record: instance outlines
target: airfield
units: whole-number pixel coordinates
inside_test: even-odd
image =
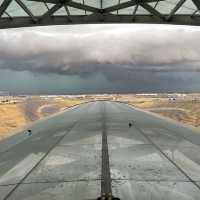
[[[0,142],[0,151],[1,155],[0,160],[0,200],[14,200],[18,199],[41,200],[46,199],[53,200],[57,199],[62,200],[66,199],[71,200],[96,199],[105,193],[121,199],[131,200],[135,199],[140,200],[144,199],[149,200],[190,200],[188,199],[198,200],[200,195],[200,155],[196,152],[200,152],[200,137],[199,132],[195,129],[191,129],[178,123],[175,123],[170,120],[162,119],[149,113],[122,103],[100,101],[88,103],[77,106],[53,116],[36,122],[28,128],[32,130],[32,134],[27,133],[25,130],[14,136],[4,141]]]
[[[23,128],[32,122],[33,122],[56,113],[72,106],[81,104],[81,103],[99,100],[116,101],[127,103],[134,106],[134,107],[143,109],[154,113],[183,123],[189,125],[196,127],[200,127],[200,94],[195,94],[128,94],[124,95],[120,94],[111,95],[107,94],[101,95],[52,95],[30,96],[0,96],[0,140],[15,134],[18,130]]]

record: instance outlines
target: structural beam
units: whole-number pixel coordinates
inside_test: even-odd
[[[190,0],[196,5],[197,9],[195,12],[191,11],[191,14],[185,14],[181,15],[176,13],[179,8],[181,8],[186,0],[178,0],[178,4],[170,3],[166,0],[122,0],[117,0],[115,5],[105,7],[103,0],[94,0],[99,2],[96,6],[92,6],[88,5],[86,0],[80,0],[79,2],[76,0],[26,0],[29,1],[34,1],[36,6],[38,2],[42,2],[47,8],[41,16],[34,16],[31,9],[25,4],[23,0],[15,0],[20,7],[29,15],[25,17],[21,16],[22,17],[15,16],[15,12],[12,12],[12,17],[7,13],[7,9],[10,4],[13,0],[3,0],[3,1],[0,7],[0,29],[5,28],[33,26],[69,24],[86,24],[99,23],[103,24],[108,23],[140,23],[163,24],[169,24],[192,25],[200,25],[200,16],[195,14],[200,10],[200,0]],[[168,3],[173,8],[166,14],[164,14],[159,11],[158,3],[162,1]],[[53,14],[62,7],[65,9],[66,13],[64,12],[62,16],[56,16]],[[137,12],[139,5],[149,13],[142,15]],[[120,10],[124,9],[128,11],[127,7],[128,8],[134,11],[132,13],[128,12],[125,14],[121,14]],[[70,13],[71,7],[77,9],[77,14],[72,16]],[[54,4],[52,7],[48,7],[48,3]],[[82,9],[85,13],[81,12]],[[5,12],[5,14],[2,18],[2,16]],[[53,17],[50,16],[54,15]]]
[[[130,1],[124,2],[116,5],[105,8],[104,11],[105,13],[110,12],[116,11],[122,9],[127,8],[133,6],[137,4],[137,1],[136,0],[132,0]]]
[[[103,9],[103,0],[100,0],[100,8]]]
[[[134,8],[132,20],[134,21],[136,16],[136,13],[138,9],[139,5],[137,3],[135,7],[136,8]]]
[[[85,0],[82,0],[83,5],[85,5]],[[87,12],[88,11],[84,10],[86,16],[87,13]]]
[[[45,0],[46,3],[59,4],[63,4],[64,6],[64,4],[68,6],[82,10],[97,13],[95,12],[99,12],[100,9],[84,4],[80,3],[70,0]],[[44,0],[30,0],[28,1],[40,2],[44,2]]]
[[[48,11],[49,9],[49,8],[46,2],[44,2],[44,4],[47,9]]]
[[[29,1],[38,2],[42,2],[56,4],[60,4],[61,2],[62,1],[56,0],[27,0]],[[63,3],[64,2],[62,2],[62,3]]]
[[[200,9],[200,0],[192,0],[192,1],[196,6],[199,11]]]
[[[91,6],[89,6],[85,4],[83,6],[83,4],[71,1],[69,1],[66,5],[70,6],[71,7],[86,11],[93,12],[94,13],[99,12],[99,9]]]
[[[43,20],[50,17],[51,16],[64,5],[61,4],[56,4],[52,7],[44,14],[43,15],[40,19],[41,20]]]
[[[15,0],[18,5],[30,16],[33,21],[37,21],[36,20],[33,14],[32,13],[27,7],[21,0]]]
[[[64,7],[66,11],[67,15],[67,19],[71,22],[72,22],[70,15],[70,12],[67,6],[65,4]]]
[[[12,18],[9,13],[5,11],[4,13],[11,19],[12,19]]]
[[[12,1],[13,0],[4,0],[0,7],[0,17],[1,17],[8,7]]]
[[[127,8],[132,6],[136,6],[134,5],[142,3],[149,3],[158,1],[156,0],[142,0],[144,1],[138,0],[132,0],[118,4],[116,4],[116,5],[105,8],[104,7],[104,11],[105,13],[112,12],[118,10]]]
[[[163,15],[151,6],[149,4],[145,3],[140,3],[141,6],[146,10],[152,14],[152,15],[161,19],[164,20],[164,19]]]
[[[172,20],[171,19],[173,16],[178,10],[185,2],[187,0],[180,0],[172,10],[171,12],[166,19],[168,20]]]
[[[107,13],[115,11],[126,8],[136,5],[138,2],[141,3],[148,3],[155,2],[158,0],[142,0],[144,1],[138,0],[130,0],[126,2],[116,4],[116,5],[105,8],[103,8],[103,7],[99,9],[99,8],[94,7],[81,3],[76,2],[71,0],[66,1],[62,0],[45,0],[46,3],[58,4],[62,2],[62,3],[67,5],[68,6],[82,10],[87,11],[94,13]],[[44,2],[44,0],[30,0],[28,1],[40,2]],[[103,6],[103,2],[99,5]],[[159,1],[163,1],[165,0],[161,0]]]
[[[161,0],[157,0],[154,6],[154,8],[155,10],[157,6],[160,1]]]
[[[191,17],[194,17],[196,14],[197,13],[200,11],[198,9],[196,10],[192,13]]]
[[[73,22],[73,24],[98,24],[115,23],[119,24],[120,23],[131,23],[131,24],[135,23],[156,24],[170,24],[189,25],[200,26],[200,16],[196,16],[195,18],[191,18],[191,16],[179,15],[175,15],[171,21],[164,21],[159,18],[154,18],[150,15],[137,15],[137,16],[133,22],[133,16],[131,15],[104,15],[104,20],[102,21],[97,17],[94,16],[96,15],[92,15],[84,16],[85,15],[77,16],[73,16],[71,15],[70,17]],[[27,27],[34,26],[39,26],[60,25],[65,25],[69,24],[71,25],[72,23],[66,20],[66,16],[54,16],[52,20],[50,17],[46,17],[41,20],[38,20],[41,18],[35,18],[38,19],[36,23],[34,23],[30,17],[16,17],[11,20],[12,19],[6,18],[0,18],[0,27],[1,29],[6,28]]]

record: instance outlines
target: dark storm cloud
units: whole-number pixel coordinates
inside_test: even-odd
[[[0,69],[21,70],[27,70],[35,72],[52,72],[60,74],[76,74],[82,76],[86,76],[92,73],[101,72],[110,79],[124,79],[132,79],[132,76],[141,78],[145,74],[162,72],[167,71],[179,71],[183,72],[200,70],[200,60],[199,56],[200,50],[200,29],[193,27],[176,26],[148,25],[87,25],[83,26],[74,26],[50,28],[37,28],[5,30],[0,31]]]

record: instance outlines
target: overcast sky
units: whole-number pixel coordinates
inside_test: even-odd
[[[0,91],[5,90],[15,94],[55,94],[62,94],[71,93],[75,94],[84,93],[110,93],[153,92],[200,92],[200,28],[188,26],[152,25],[125,25],[84,25],[39,27],[18,29],[0,30]]]

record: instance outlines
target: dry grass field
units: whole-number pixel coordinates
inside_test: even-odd
[[[49,98],[33,97],[30,97],[26,98],[20,98],[13,100],[13,99],[6,102],[0,103],[0,140],[12,135],[19,129],[34,121],[50,115],[63,110],[63,109],[79,104],[84,101],[76,98],[69,99],[63,98],[53,98],[55,97]]]
[[[129,97],[127,100],[128,103],[136,107],[153,112],[154,113],[173,119],[177,121],[197,127],[199,127],[200,125],[200,101],[199,97],[194,97],[196,98],[189,96],[188,98],[187,96],[183,98],[170,99],[165,97],[159,97],[155,98],[149,97]]]
[[[33,121],[37,120],[55,113],[64,109],[81,103],[86,101],[97,100],[105,100],[122,101],[130,104],[136,107],[153,112],[154,113],[197,127],[200,127],[200,94],[187,94],[189,95],[174,98],[168,97],[171,95],[164,94],[166,95],[161,94],[156,96],[148,95],[110,95],[96,96],[92,95],[82,96],[67,97],[61,96],[38,96],[16,97],[11,98],[5,102],[0,99],[0,140],[13,134],[20,128],[22,128],[29,123]]]
[[[14,132],[17,128],[25,126],[28,122],[18,106],[19,105],[13,104],[7,104],[5,105],[0,105],[0,140],[13,134]]]

